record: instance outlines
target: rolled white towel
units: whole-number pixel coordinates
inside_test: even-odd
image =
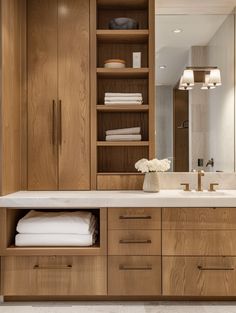
[[[136,134],[140,134],[141,130],[141,127],[132,127],[128,128],[116,129],[111,130],[107,130],[106,133],[107,137],[109,135],[127,135]]]
[[[78,234],[91,234],[91,232],[94,228],[95,222],[95,218],[91,212],[83,211],[65,212],[67,211],[53,212],[46,212],[31,210],[23,218],[18,221],[17,228],[18,233],[31,233],[29,234],[38,233],[52,233],[65,234],[69,233]]]
[[[141,141],[142,139],[141,135],[110,135],[106,136],[106,141]]]
[[[130,97],[126,96],[128,97],[105,97],[105,102],[109,102],[122,101],[127,101],[131,102],[132,101],[136,101],[134,102],[138,101],[142,102],[143,100],[143,98],[141,97]]]

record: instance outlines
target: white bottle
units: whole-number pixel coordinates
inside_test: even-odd
[[[133,52],[133,68],[141,68],[141,52]]]

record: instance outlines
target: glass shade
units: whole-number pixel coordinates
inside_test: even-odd
[[[186,69],[186,71],[185,69],[180,83],[182,87],[183,86],[194,86],[194,74],[193,70]]]
[[[212,69],[210,72],[209,80],[208,85],[211,86],[221,86],[222,82],[221,84],[221,74],[219,69]]]

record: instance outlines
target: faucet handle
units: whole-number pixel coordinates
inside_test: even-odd
[[[191,191],[190,188],[190,184],[188,183],[182,183],[179,185],[184,186],[186,187],[182,190],[187,191]]]
[[[214,187],[214,186],[218,186],[220,184],[216,183],[210,183],[210,185],[208,191],[211,192],[215,192],[216,191]]]

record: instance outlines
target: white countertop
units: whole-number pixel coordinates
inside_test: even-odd
[[[21,191],[6,196],[0,197],[0,207],[35,208],[88,208],[111,207],[236,207],[236,190],[221,190],[214,193],[204,192],[190,192],[190,193],[179,190],[162,190],[158,193],[147,193],[140,191]]]

